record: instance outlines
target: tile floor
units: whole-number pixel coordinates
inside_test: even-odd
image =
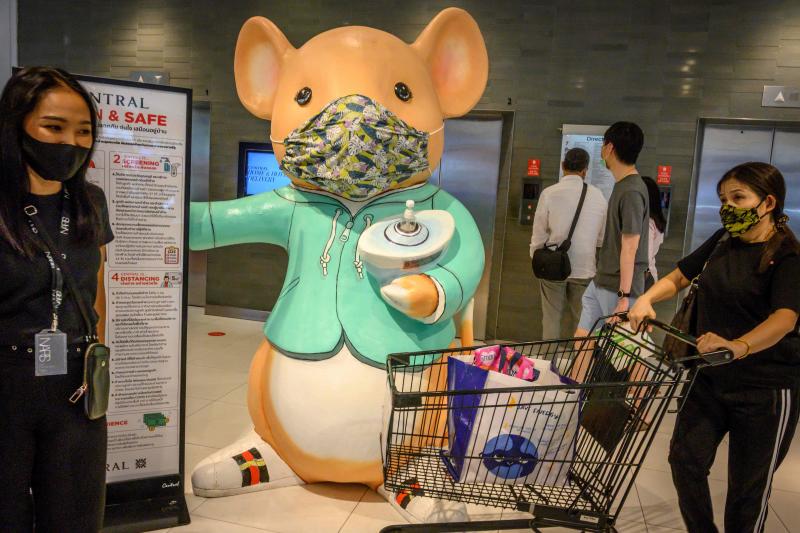
[[[207,316],[198,308],[189,308],[187,392],[186,455],[187,479],[196,464],[211,452],[230,443],[250,428],[246,406],[246,384],[250,358],[262,339],[261,324],[257,322]],[[182,533],[253,533],[260,532],[297,533],[305,532],[320,533],[334,532],[347,533],[376,532],[387,525],[403,523],[402,518],[376,493],[360,485],[320,484],[279,489],[224,498],[206,499],[186,494],[193,522],[189,525],[169,531]],[[666,457],[673,420],[669,417],[662,425],[620,518],[618,530],[622,533],[668,533],[683,530]],[[791,452],[779,472],[775,475],[766,529],[767,533],[800,533],[800,439],[795,439]],[[711,473],[710,485],[718,524],[722,524],[722,514],[726,492],[725,469],[727,458],[727,443],[723,443]],[[472,505],[469,510],[474,520],[517,516],[513,512]],[[206,334],[214,330],[225,331],[225,337],[211,337]],[[549,529],[545,531],[567,531],[560,529]]]

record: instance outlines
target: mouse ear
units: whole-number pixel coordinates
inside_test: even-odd
[[[488,57],[483,37],[475,20],[464,10],[457,8],[448,8],[439,13],[422,32],[412,46],[424,58],[439,99],[444,118],[464,115],[475,106],[483,94],[488,78]]]
[[[279,28],[271,21],[263,17],[253,17],[246,21],[239,33],[235,52],[234,67],[237,92],[241,102],[251,113],[260,118],[271,119],[278,83],[287,53],[294,49]]]

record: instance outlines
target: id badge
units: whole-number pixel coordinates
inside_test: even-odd
[[[66,334],[60,331],[44,330],[35,335],[35,376],[41,376],[62,375],[67,374],[67,338]]]

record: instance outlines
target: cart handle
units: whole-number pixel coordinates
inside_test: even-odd
[[[656,319],[646,318],[643,322],[639,329],[641,329],[650,325],[658,327],[671,336],[676,338],[687,344],[697,347],[697,341],[696,337],[684,332],[677,328]]]
[[[662,330],[666,333],[682,341],[695,347],[697,346],[697,339],[675,327],[653,318],[645,318],[635,333],[641,333],[647,326],[654,326]],[[629,321],[627,312],[620,312],[611,316],[618,318],[622,322],[627,322]]]
[[[722,349],[709,352],[689,356],[673,360],[674,363],[683,365],[688,362],[693,361],[700,361],[703,366],[716,366],[733,361],[733,353],[727,349]],[[697,338],[684,332],[673,326],[653,318],[646,318],[639,327],[636,333],[640,333],[648,326],[654,326],[662,330],[667,334],[683,342],[692,346],[697,347]],[[623,312],[616,315],[623,321],[628,321],[627,313]]]

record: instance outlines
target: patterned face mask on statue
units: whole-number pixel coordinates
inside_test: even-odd
[[[428,155],[429,133],[411,127],[381,104],[364,95],[351,95],[337,99],[299,128],[291,132],[283,142],[271,139],[274,143],[285,144],[286,153],[280,164],[281,169],[295,179],[351,200],[364,200],[401,184],[422,171],[429,170]],[[443,125],[432,133],[442,130]]]
[[[748,208],[735,207],[727,204],[721,206],[720,211],[720,216],[723,227],[729,232],[732,237],[738,237],[745,233],[759,222],[760,217],[756,209],[763,203],[763,199],[756,207]]]

